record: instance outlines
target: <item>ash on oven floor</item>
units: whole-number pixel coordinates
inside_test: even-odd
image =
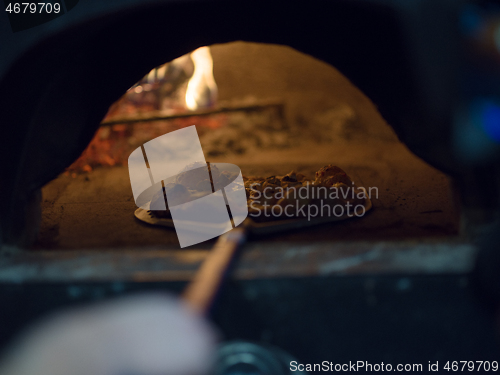
[[[271,150],[248,155],[212,158],[210,162],[229,162],[238,165],[244,174],[265,176],[285,174],[293,170],[312,177],[315,171],[324,165],[331,163],[342,167],[359,187],[372,188],[373,210],[361,218],[309,228],[300,231],[267,236],[266,241],[297,241],[301,242],[351,240],[394,240],[418,238],[458,236],[459,214],[452,201],[450,182],[447,176],[433,168],[409,152],[405,146],[397,142],[372,142],[340,144],[335,147],[313,144],[285,150]],[[135,205],[131,191],[127,167],[99,168],[87,174],[79,174],[74,177],[62,175],[43,187],[42,220],[40,235],[34,248],[63,249],[100,248],[159,245],[169,248],[178,248],[178,241],[174,230],[149,226],[140,222],[134,217]],[[196,246],[209,248],[213,241]]]

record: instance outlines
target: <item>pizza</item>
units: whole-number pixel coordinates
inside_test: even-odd
[[[249,216],[256,221],[265,221],[280,220],[292,218],[309,218],[330,216],[343,217],[362,216],[365,211],[365,205],[367,198],[365,189],[355,186],[351,178],[340,167],[333,165],[326,165],[318,170],[312,179],[302,174],[292,171],[282,176],[257,177],[243,175],[244,186],[240,187],[245,190]],[[165,197],[168,193],[170,201],[176,204],[189,201],[209,194],[222,188],[235,179],[237,175],[226,171],[220,172],[215,165],[209,164],[210,174],[212,178],[212,182],[207,178],[203,168],[198,168],[194,174],[190,165],[191,171],[181,173],[172,181],[167,183],[153,196],[150,206],[150,212],[152,216],[160,218],[171,218],[169,209],[164,210],[153,209],[162,206],[157,203],[166,202]]]

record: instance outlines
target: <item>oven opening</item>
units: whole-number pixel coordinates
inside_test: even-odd
[[[402,143],[368,98],[335,68],[317,59],[286,46],[244,42],[238,41],[201,48],[155,68],[111,105],[93,139],[79,158],[60,175],[42,188],[42,217],[39,233],[32,250],[83,250],[152,248],[180,249],[175,230],[145,224],[134,217],[136,207],[130,184],[127,160],[132,151],[146,142],[171,131],[195,125],[207,161],[211,163],[231,163],[239,166],[244,176],[282,176],[292,171],[313,179],[316,171],[329,164],[342,168],[357,186],[363,186],[369,192],[373,208],[361,217],[275,234],[253,236],[250,241],[270,249],[277,247],[282,243],[309,244],[362,243],[366,244],[420,241],[456,242],[460,237],[460,212],[450,178],[415,155]],[[194,246],[199,250],[213,247],[214,239]]]

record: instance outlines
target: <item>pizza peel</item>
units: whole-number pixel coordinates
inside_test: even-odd
[[[324,217],[302,218],[293,218],[262,222],[257,222],[249,216],[237,227],[221,235],[192,280],[183,292],[183,299],[196,311],[204,315],[208,314],[212,305],[232,262],[236,257],[237,251],[245,241],[248,235],[263,235],[284,232],[329,223],[341,221],[355,217],[355,215],[334,216]],[[175,228],[173,219],[154,217],[148,209],[138,208],[135,212],[136,218],[148,224],[170,228]],[[364,213],[373,208],[370,200],[367,196],[363,203]]]

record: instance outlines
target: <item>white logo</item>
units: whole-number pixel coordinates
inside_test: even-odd
[[[223,163],[207,163],[205,159],[195,125],[165,134],[150,141],[133,151],[128,160],[130,181],[136,205],[141,208],[155,210],[169,210],[182,248],[202,242],[221,235],[241,223],[248,215],[245,190],[241,171],[236,165]]]

